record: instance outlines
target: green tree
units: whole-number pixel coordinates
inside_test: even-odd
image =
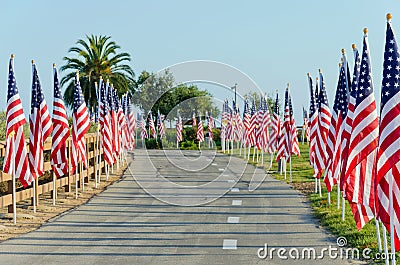
[[[200,89],[194,85],[188,85],[182,84],[175,87],[173,75],[167,70],[165,72],[157,75],[143,71],[136,82],[138,89],[133,98],[133,103],[143,109],[144,113],[147,113],[151,110],[153,114],[156,114],[158,110],[163,114],[168,115],[166,119],[170,120],[177,117],[175,108],[179,109],[183,119],[191,119],[193,110],[200,111],[203,117],[207,111],[212,111],[214,116],[219,115],[219,109],[214,106],[212,99],[212,95],[208,92]]]
[[[249,100],[249,105],[251,108],[253,98],[255,99],[256,109],[258,109],[260,101],[260,96],[262,96],[258,93],[253,91],[251,91],[247,93],[243,96]],[[268,93],[267,95],[267,104],[269,108],[270,114],[273,112],[276,99],[276,95],[274,96],[270,96]],[[281,105],[279,100],[279,106]]]
[[[73,102],[74,79],[77,70],[80,74],[80,82],[87,106],[91,110],[97,106],[97,99],[96,95],[95,84],[102,76],[104,80],[109,80],[120,95],[132,89],[134,85],[134,73],[132,69],[127,63],[131,61],[131,55],[125,52],[119,53],[120,46],[114,41],[112,41],[110,36],[98,36],[93,35],[86,36],[86,40],[80,38],[76,43],[78,46],[70,48],[68,52],[75,54],[75,57],[64,57],[65,65],[61,67],[61,71],[65,71],[68,73],[61,79],[61,86],[68,85],[64,94],[65,101],[68,106],[72,106]]]

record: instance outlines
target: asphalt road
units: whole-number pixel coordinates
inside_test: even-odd
[[[0,264],[155,264],[292,264],[348,264],[347,260],[330,258],[326,251],[323,259],[301,259],[304,248],[315,248],[317,257],[322,248],[337,247],[335,238],[329,235],[319,227],[305,198],[286,184],[267,176],[258,188],[257,184],[266,176],[264,170],[247,165],[240,159],[208,152],[187,151],[183,153],[171,151],[151,151],[147,152],[138,150],[130,162],[130,166],[121,180],[93,198],[86,204],[66,213],[43,225],[40,229],[4,242],[0,244]],[[272,259],[269,255],[264,259],[258,257],[258,252],[267,243],[268,253],[274,248],[285,248],[286,252],[281,254],[289,259],[279,258],[275,249]],[[289,258],[288,250],[295,257],[298,250],[300,261]],[[249,192],[249,186],[255,190]],[[260,255],[266,254],[261,250]]]

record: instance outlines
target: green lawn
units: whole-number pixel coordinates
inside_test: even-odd
[[[345,236],[348,242],[347,247],[353,247],[357,248],[361,251],[367,247],[372,249],[371,256],[378,252],[378,247],[376,233],[375,220],[371,220],[361,231],[358,231],[351,211],[346,200],[345,220],[341,221],[341,209],[337,209],[337,187],[335,186],[331,194],[331,205],[328,205],[327,190],[323,181],[321,179],[322,191],[322,197],[314,193],[306,193],[309,199],[315,215],[319,220],[322,226],[336,236]],[[313,177],[313,170],[309,163],[309,149],[308,144],[300,144],[301,157],[292,156],[292,175],[294,187],[300,187],[304,182],[303,186],[313,187],[314,178]],[[274,160],[272,167],[269,172],[274,177],[279,180],[289,182],[289,165],[287,165],[287,180],[284,179],[284,174],[281,175],[278,171],[278,165]],[[264,156],[264,167],[268,168],[270,164],[270,155]],[[254,164],[252,161],[253,149],[250,156],[249,163]],[[400,255],[396,254],[396,260],[400,262]],[[238,150],[234,149],[234,155],[239,155]],[[381,264],[382,262],[375,261],[370,264]]]

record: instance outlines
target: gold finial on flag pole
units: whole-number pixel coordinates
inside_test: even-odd
[[[14,54],[11,54],[11,58],[14,59]]]
[[[355,50],[356,48],[356,44],[352,44],[352,49]]]
[[[388,22],[392,19],[392,14],[391,13],[387,13],[386,17]]]
[[[33,63],[31,64],[35,64],[34,60],[30,61]]]
[[[345,54],[346,52],[344,48],[341,49],[342,54]]]
[[[54,62],[53,64],[53,68],[56,68],[56,64]]]
[[[368,33],[368,28],[364,28],[363,31],[366,36]]]

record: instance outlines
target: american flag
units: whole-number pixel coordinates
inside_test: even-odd
[[[67,114],[65,105],[62,96],[59,84],[57,70],[54,64],[54,91],[53,114],[52,120],[53,124],[52,139],[51,161],[51,165],[54,173],[58,178],[66,174],[68,169],[68,158],[66,141],[68,140],[70,133]]]
[[[290,93],[289,94],[289,115],[290,133],[289,137],[290,135],[289,141],[290,139],[290,151],[289,156],[291,156],[291,154],[296,154],[294,155],[300,156],[300,150],[299,146],[298,137],[297,127],[295,123],[291,98]]]
[[[49,136],[51,135],[52,131],[52,124],[51,119],[41,86],[37,71],[36,66],[33,62],[33,75],[32,86],[31,103],[30,126],[29,160],[30,170],[32,175],[35,180],[44,173],[44,156],[43,152],[44,147],[44,143]]]
[[[342,143],[342,139],[340,131],[345,117],[347,112],[347,88],[345,70],[344,65],[340,64],[339,76],[333,109],[332,113],[330,126],[327,141],[327,166],[324,181],[326,184],[328,192],[332,192],[332,187],[337,184],[338,180],[340,176],[340,167],[342,151],[341,148]]]
[[[135,133],[136,127],[136,123],[135,116],[132,110],[131,98],[128,95],[126,99],[127,100],[127,104],[128,130],[130,142],[130,150],[134,150],[136,144],[135,140],[136,132]]]
[[[146,122],[144,118],[142,116],[140,121],[139,119],[139,124],[141,131],[141,138],[142,140],[147,139],[149,138],[146,128]]]
[[[316,84],[315,91],[312,82],[312,78],[308,72],[309,85],[310,91],[310,107],[309,111],[310,131],[310,148],[309,153],[310,159],[310,163],[314,170],[314,177],[317,177],[318,173],[318,170],[316,166],[315,159],[315,155],[317,138],[318,118],[318,93],[319,95],[318,86],[318,79],[316,80]]]
[[[178,143],[182,141],[182,134],[183,128],[182,119],[180,114],[178,110],[178,119],[176,123],[176,129],[177,137],[177,141]]]
[[[247,146],[249,147],[251,142],[250,141],[251,120],[251,115],[249,106],[247,98],[246,98],[244,102],[243,122],[244,126],[244,140],[245,146]]]
[[[231,127],[232,133],[231,140],[236,141],[239,139],[239,134],[237,125],[237,112],[236,103],[233,99],[232,104],[231,121]]]
[[[114,139],[116,140],[116,154],[117,158],[121,153],[122,147],[122,136],[125,125],[126,125],[125,120],[124,114],[118,97],[116,89],[115,90],[113,86],[111,86],[112,88],[114,100],[113,102],[115,107],[117,122],[117,135],[114,135]]]
[[[365,222],[373,218],[375,210],[375,194],[374,190],[376,163],[376,156],[378,147],[379,125],[376,107],[376,103],[373,92],[373,87],[367,34],[364,34],[363,49],[361,64],[361,70],[358,85],[355,89],[356,93],[352,122],[352,129],[350,133],[350,137],[346,170],[346,198],[350,203],[358,228],[361,229]],[[360,221],[360,214],[364,217]]]
[[[199,114],[199,119],[198,126],[197,135],[197,139],[199,142],[203,142],[204,140],[204,135],[203,126],[200,113]]]
[[[303,128],[307,142],[309,142],[310,138],[310,133],[309,120],[307,111],[303,106]]]
[[[273,153],[269,151],[269,141],[270,137],[269,132],[269,128],[271,125],[271,119],[269,110],[267,102],[265,97],[263,97],[262,101],[263,111],[262,130],[263,138],[262,136],[263,142],[263,143],[262,147],[264,152],[266,152]]]
[[[350,135],[352,128],[352,122],[355,105],[358,87],[358,82],[360,74],[361,63],[361,59],[358,50],[353,43],[353,49],[355,61],[354,65],[353,76],[353,81],[350,87],[351,88],[348,94],[348,102],[347,115],[345,119],[343,128],[342,129],[342,157],[340,177],[339,179],[340,185],[340,190],[342,191],[346,190],[347,180],[346,182],[345,176],[348,157],[349,143],[350,139]]]
[[[400,150],[399,146],[400,136],[400,87],[399,83],[400,73],[400,60],[399,51],[391,25],[390,19],[387,24],[382,85],[381,98],[381,107],[380,128],[378,160],[377,165],[377,207],[378,219],[384,223],[389,231],[391,221],[394,228],[394,247],[397,252],[400,248],[400,195],[399,191],[400,183]],[[389,214],[393,211],[392,219]]]
[[[164,115],[161,115],[159,111],[158,110],[157,122],[157,126],[159,131],[160,139],[165,135],[164,120]]]
[[[212,131],[214,127],[214,121],[212,116],[212,112],[210,110],[210,114],[208,118],[208,126],[209,138],[212,139],[213,137],[213,133]]]
[[[118,149],[118,133],[119,129],[118,122],[117,111],[114,100],[114,95],[112,85],[111,87],[108,81],[107,83],[107,93],[108,107],[110,114],[111,137],[112,149],[113,163],[116,161],[119,154],[117,153]]]
[[[111,102],[111,94],[107,93],[105,82],[102,80],[100,80],[100,118],[101,134],[103,151],[103,155],[105,162],[109,165],[113,164],[114,160],[113,155],[112,131],[111,116],[109,102]]]
[[[236,124],[238,136],[238,141],[243,141],[244,131],[244,125],[240,114],[240,110],[238,107],[236,110],[236,118],[237,126]]]
[[[226,119],[225,104],[226,102],[224,101],[222,106],[221,121],[221,125],[220,138],[221,142],[225,141],[226,123]]]
[[[326,168],[326,149],[327,139],[329,131],[331,117],[331,113],[329,108],[323,76],[320,70],[319,78],[320,83],[320,87],[318,99],[318,116],[317,129],[314,159],[315,167],[317,169],[317,173],[316,177],[320,178],[324,169]]]
[[[131,136],[129,132],[128,110],[128,95],[126,94],[122,96],[122,98],[121,103],[123,111],[123,126],[121,126],[122,128],[122,147],[126,150],[130,150],[131,148]]]
[[[257,121],[258,123],[257,116],[255,99],[253,97],[252,106],[250,112],[251,117],[250,120],[249,137],[249,142],[250,146],[255,146],[256,144],[256,135]]]
[[[151,111],[148,113],[149,127],[150,128],[153,138],[156,139],[157,139],[157,133],[156,128],[154,123],[153,118]]]
[[[279,141],[279,138],[281,130],[280,123],[281,125],[279,110],[279,97],[277,92],[276,98],[276,102],[275,100],[273,115],[272,114],[271,132],[269,144],[269,148],[271,153],[275,152],[277,150]]]
[[[288,161],[289,161],[291,147],[289,145],[291,144],[290,141],[291,128],[290,124],[290,120],[289,99],[289,91],[287,87],[285,94],[285,99],[284,116],[284,120],[282,128],[278,146],[278,150],[276,158],[276,162],[284,158]]]
[[[89,115],[82,92],[80,85],[79,78],[79,74],[77,71],[75,78],[74,100],[73,107],[73,116],[72,139],[72,151],[71,170],[73,174],[77,168],[79,161],[83,162],[84,167],[87,168],[86,149],[85,136],[86,132],[90,129],[90,122]]]
[[[225,140],[233,140],[233,129],[232,125],[233,125],[232,121],[233,115],[233,111],[227,100],[226,105],[226,118],[225,135]]]
[[[260,96],[260,101],[258,110],[255,115],[257,120],[256,125],[255,131],[256,137],[256,148],[259,150],[263,149],[264,141],[263,120],[264,116],[263,98],[264,97]]]
[[[23,126],[26,122],[26,121],[15,78],[13,66],[13,54],[10,60],[9,66],[8,85],[6,119],[7,117],[6,128],[6,151],[4,160],[3,171],[8,174],[12,175],[14,177],[18,177],[23,186],[26,187],[30,185],[33,180],[33,178],[30,172],[28,158],[26,148]]]

